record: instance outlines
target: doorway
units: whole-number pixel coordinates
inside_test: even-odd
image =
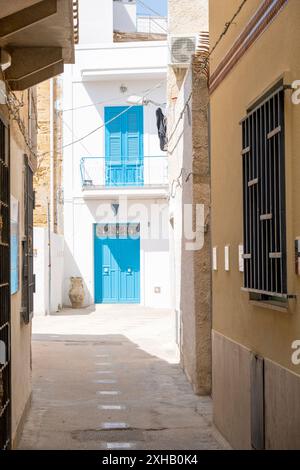
[[[120,223],[116,224],[94,224],[94,269],[95,291],[95,303],[140,303],[140,224]]]

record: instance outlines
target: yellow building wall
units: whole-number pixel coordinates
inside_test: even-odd
[[[11,414],[12,446],[16,447],[30,401],[31,391],[31,323],[26,326],[21,317],[22,295],[22,238],[24,235],[24,154],[28,154],[28,149],[25,144],[23,136],[20,132],[16,121],[12,119],[10,121],[10,193],[19,201],[19,284],[18,291],[11,296],[11,406]],[[25,126],[26,134],[30,136],[30,114],[28,106],[28,91],[20,93],[16,93],[17,99],[24,104],[20,109],[20,114]],[[8,120],[8,113],[6,105],[1,105],[0,114]]]
[[[24,414],[26,408],[31,394],[31,324],[25,325],[21,317],[22,283],[22,246],[21,242],[24,232],[24,148],[20,147],[14,137],[14,131],[11,135],[11,193],[19,202],[19,288],[17,292],[11,296],[11,371],[12,375],[11,379],[12,393],[12,440],[15,445],[18,440]]]
[[[241,291],[243,284],[243,277],[238,268],[238,246],[243,240],[242,181],[242,137],[240,121],[246,114],[247,108],[274,85],[282,77],[286,84],[300,78],[299,44],[300,40],[300,1],[290,0],[268,28],[250,48],[218,87],[211,95],[211,148],[212,182],[212,246],[218,247],[218,270],[213,273],[213,329],[267,358],[300,375],[300,366],[293,365],[291,361],[292,350],[291,345],[295,339],[300,339],[300,313],[299,300],[289,300],[287,312],[255,306],[249,302],[249,294]],[[286,147],[285,161],[286,167],[287,264],[288,274],[288,293],[300,295],[300,277],[295,275],[294,250],[294,240],[300,236],[300,132],[300,106],[296,106],[291,103],[291,91],[285,91]],[[250,0],[236,20],[229,33],[212,56],[212,72],[262,1]],[[211,44],[214,44],[224,25],[236,10],[240,0],[212,0],[210,4],[211,32]],[[224,272],[224,247],[230,244],[230,272]]]

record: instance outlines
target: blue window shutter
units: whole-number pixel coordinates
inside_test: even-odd
[[[121,116],[108,124],[107,123],[106,127],[105,148],[106,160],[113,164],[120,164],[122,157],[122,142],[123,120]],[[105,123],[112,119],[119,114],[124,109],[120,107],[111,107],[109,108],[105,108]]]
[[[143,117],[143,106],[135,106],[130,108],[117,106],[115,107],[109,107],[105,108],[105,123],[106,121],[105,142],[106,172],[106,185],[112,186],[133,185],[143,185],[144,179],[144,170],[143,166],[144,160],[143,136],[144,132]],[[112,122],[108,123],[111,119],[115,119]],[[124,113],[116,118],[122,112]]]
[[[141,163],[143,156],[143,106],[137,106],[130,109],[126,114],[126,124],[127,134],[125,142],[126,149],[125,154],[127,157],[128,162],[133,164],[137,163]]]

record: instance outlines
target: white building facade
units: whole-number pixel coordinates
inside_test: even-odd
[[[170,308],[170,285],[168,198],[168,169],[166,152],[161,150],[157,131],[156,110],[166,102],[166,81],[168,50],[166,41],[140,41],[136,29],[136,1],[90,0],[81,0],[79,4],[80,40],[76,50],[76,64],[67,68],[63,78],[63,97],[64,224],[65,246],[63,293],[63,305],[70,305],[69,292],[71,277],[82,277],[85,293],[84,306],[96,303],[135,303],[150,307]],[[121,42],[113,42],[115,30],[125,34]],[[131,40],[125,40],[130,32]]]

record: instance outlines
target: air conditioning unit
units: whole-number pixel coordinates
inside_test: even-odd
[[[190,66],[191,60],[192,55],[194,55],[196,51],[198,43],[198,35],[172,35],[170,39],[170,65],[174,67],[181,68],[186,68]]]

